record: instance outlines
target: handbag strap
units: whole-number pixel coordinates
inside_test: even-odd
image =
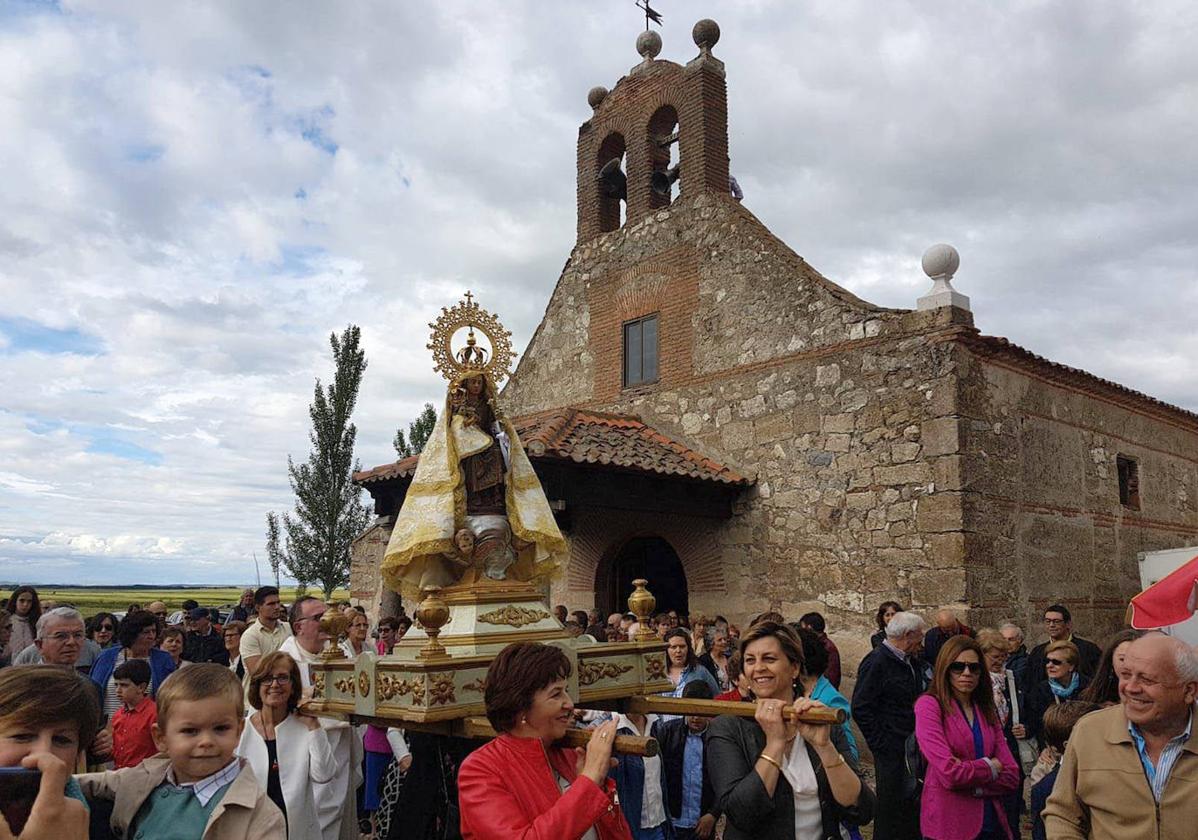
[[[1020,725],[1020,711],[1013,671],[1008,669],[1006,672],[1007,684],[1009,689],[1011,710],[1012,710],[1012,721],[1013,725]]]

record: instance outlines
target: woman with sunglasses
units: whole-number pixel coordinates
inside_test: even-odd
[[[320,814],[336,808],[336,797],[328,783],[337,772],[338,767],[328,735],[315,718],[297,710],[302,694],[301,675],[296,661],[286,653],[274,652],[263,657],[250,678],[249,701],[254,710],[243,730],[236,754],[245,758],[270,798],[285,815],[289,840],[322,840]]]
[[[119,621],[111,612],[99,612],[87,622],[87,638],[92,641],[102,650],[107,648],[117,643],[116,634],[119,628]]]
[[[1041,749],[1045,749],[1045,742],[1042,736],[1042,726],[1044,713],[1050,706],[1078,698],[1089,683],[1089,677],[1079,672],[1078,665],[1080,657],[1079,648],[1067,640],[1050,642],[1045,652],[1045,669],[1048,677],[1027,690],[1026,707],[1026,727],[1028,737],[1035,738]]]
[[[929,840],[1007,840],[1018,836],[1018,826],[1010,826],[1002,800],[1019,785],[1019,769],[1009,749],[995,707],[994,695],[981,646],[975,640],[961,634],[946,641],[938,654],[931,687],[915,704],[916,738],[927,765],[920,805],[920,826],[922,835]]]

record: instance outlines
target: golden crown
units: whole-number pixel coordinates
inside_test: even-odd
[[[440,317],[428,325],[432,331],[427,349],[432,351],[435,369],[452,383],[470,372],[483,372],[495,385],[507,378],[515,355],[511,343],[511,333],[506,330],[495,315],[480,307],[468,290],[462,300],[452,308],[442,308]],[[451,344],[454,335],[461,329],[468,329],[466,345],[455,354]],[[479,345],[475,334],[476,330],[488,339],[490,351]]]

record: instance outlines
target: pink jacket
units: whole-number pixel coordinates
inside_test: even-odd
[[[972,728],[955,704],[946,717],[935,697],[926,694],[918,698],[915,705],[916,736],[921,750],[928,764],[920,805],[920,823],[922,835],[933,840],[973,840],[982,829],[984,802],[988,799],[994,799],[1000,828],[1010,837],[1011,831],[1006,822],[1004,808],[997,798],[1016,789],[1019,784],[1019,772],[999,725],[981,718],[984,756],[999,760],[1003,768],[997,779],[992,778],[991,770],[985,759],[975,759]]]

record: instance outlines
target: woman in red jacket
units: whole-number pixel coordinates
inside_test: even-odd
[[[612,720],[596,728],[586,750],[555,746],[573,722],[574,705],[565,688],[572,666],[560,648],[534,643],[516,643],[500,652],[488,670],[484,697],[487,717],[500,736],[465,758],[458,775],[458,795],[462,833],[465,840],[631,840],[630,830],[614,798],[615,784],[608,779],[616,722]]]

